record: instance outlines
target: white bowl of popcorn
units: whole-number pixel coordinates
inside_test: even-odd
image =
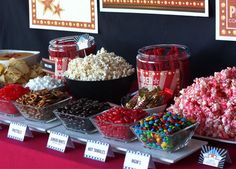
[[[77,58],[72,60],[68,65],[68,69],[65,73],[66,84],[71,94],[75,97],[85,97],[102,101],[112,101],[118,103],[122,96],[128,93],[131,86],[134,81],[135,74],[135,70],[123,57],[117,56],[113,53],[109,53],[103,48],[95,55],[91,54],[83,58]]]

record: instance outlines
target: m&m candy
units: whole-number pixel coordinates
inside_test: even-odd
[[[149,116],[145,118],[138,122],[138,124],[132,127],[132,128],[134,132],[139,138],[147,147],[159,149],[169,151],[173,151],[181,147],[181,143],[185,144],[186,140],[188,140],[191,136],[191,131],[192,133],[197,126],[198,125],[193,125],[194,121],[189,120],[181,116],[176,114],[172,114],[171,112],[166,112],[168,113],[160,113]],[[189,126],[193,126],[193,128],[189,127],[189,129],[184,132],[179,132]]]

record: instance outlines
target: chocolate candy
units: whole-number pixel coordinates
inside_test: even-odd
[[[62,122],[64,126],[68,129],[82,132],[86,133],[90,133],[96,131],[96,129],[89,119],[90,116],[94,115],[110,108],[110,105],[107,103],[102,103],[98,101],[85,98],[80,98],[82,99],[75,100],[70,102],[70,103],[63,107],[59,108],[55,111],[54,112],[57,116]]]
[[[144,88],[139,89],[137,93],[131,98],[130,98],[129,94],[128,96],[123,98],[122,104],[126,105],[124,106],[131,109],[148,109],[160,106],[165,104],[172,98],[173,94],[172,90],[168,89],[167,88],[163,90],[159,87],[155,87],[154,89],[149,91],[149,89],[142,87]]]
[[[168,113],[159,113],[155,115],[149,116],[144,119],[140,121],[134,126],[132,128],[135,134],[139,137],[140,141],[144,143],[144,145],[150,148],[160,149],[163,150],[170,151],[174,151],[184,146],[185,146],[186,142],[191,138],[192,134],[197,126],[197,124],[192,125],[195,123],[179,115],[175,115],[170,112],[166,112]]]
[[[146,112],[142,110],[134,110],[121,107],[114,107],[100,114],[93,118],[93,120],[100,132],[106,137],[118,140],[125,141],[131,141],[136,138],[135,137],[135,136],[130,129],[130,126],[135,122],[147,116]]]

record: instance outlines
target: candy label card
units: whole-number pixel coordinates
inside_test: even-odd
[[[30,28],[45,29],[59,30],[68,31],[79,32],[98,33],[98,28],[97,5],[97,0],[29,0],[29,12],[30,24]]]
[[[74,145],[69,136],[58,132],[55,132],[51,131],[49,136],[47,144],[47,148],[49,148],[57,151],[64,152],[65,152],[66,147],[69,147],[74,148]]]
[[[118,12],[133,13],[154,14],[176,15],[195,16],[208,17],[209,15],[208,8],[208,0],[100,0],[100,11],[105,12]]]
[[[225,161],[232,163],[227,150],[219,148],[208,146],[203,146],[201,152],[199,159],[199,163],[207,165],[214,167],[220,168],[224,168],[224,165]]]
[[[55,72],[55,61],[44,58],[42,58],[42,65],[43,71],[50,74],[54,74]]]
[[[123,169],[146,169],[151,168],[155,169],[155,167],[154,163],[151,159],[151,156],[148,154],[142,153],[140,152],[130,151],[131,150],[127,151],[125,158],[125,160],[123,165]]]
[[[13,139],[20,141],[24,141],[25,136],[29,137],[33,137],[32,134],[27,125],[19,123],[11,122],[9,128],[7,137]]]
[[[109,144],[98,141],[88,140],[86,146],[84,156],[85,158],[89,158],[95,160],[105,162],[107,156],[114,156],[113,152],[110,150],[110,146]]]
[[[236,1],[234,0],[216,0],[216,39],[219,40],[225,40],[236,41]]]

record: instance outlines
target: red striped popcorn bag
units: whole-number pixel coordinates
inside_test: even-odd
[[[189,61],[190,54],[188,49],[186,46],[174,44],[161,44],[159,45],[153,45],[144,47],[138,50],[137,61],[137,73],[139,89],[145,87],[151,90],[158,86],[162,89],[168,88],[173,90],[176,96],[180,90],[180,89],[187,86],[190,78]]]

